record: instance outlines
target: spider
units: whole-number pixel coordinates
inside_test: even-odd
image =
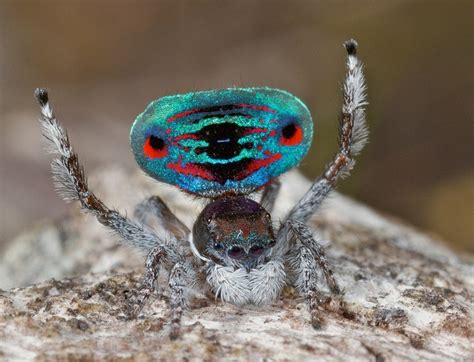
[[[192,231],[179,220],[158,196],[153,196],[137,206],[134,221],[107,206],[89,190],[83,169],[64,129],[58,124],[48,101],[46,89],[36,89],[35,95],[41,107],[40,124],[50,152],[60,156],[52,162],[53,179],[58,193],[67,201],[79,201],[84,211],[95,215],[99,222],[110,228],[127,243],[147,252],[143,284],[132,303],[135,318],[155,289],[160,267],[169,273],[168,282],[170,297],[170,338],[179,337],[182,314],[194,290],[213,294],[225,301],[239,306],[251,304],[261,306],[275,301],[286,284],[292,285],[307,301],[312,325],[318,329],[323,321],[317,308],[323,301],[318,285],[318,275],[321,271],[331,292],[339,298],[343,296],[320,244],[314,239],[312,230],[305,224],[333,189],[338,179],[349,174],[354,165],[354,158],[366,144],[368,134],[365,121],[366,87],[361,64],[356,55],[357,42],[350,40],[344,43],[347,53],[347,73],[342,87],[343,101],[339,127],[339,148],[334,158],[276,229],[272,223],[271,214],[280,186],[277,177],[300,162],[310,147],[313,131],[310,113],[301,101],[287,92],[269,88],[233,88],[165,97],[151,103],[132,125],[131,142],[136,160],[143,170],[154,178],[177,186],[186,192],[210,199],[194,223]],[[169,234],[166,238],[159,236],[148,222],[153,216]],[[263,189],[260,203],[251,199],[250,195]]]

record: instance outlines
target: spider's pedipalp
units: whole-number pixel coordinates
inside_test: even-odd
[[[251,288],[250,293],[250,299],[253,304],[258,305],[266,305],[277,299],[286,283],[286,274],[283,259],[275,257],[266,263],[261,265],[257,268],[252,270],[249,274]]]
[[[250,295],[249,297],[250,290],[248,284],[248,275],[244,268],[235,269],[233,266],[224,266],[210,261],[206,263],[205,271],[206,275],[206,280],[215,296],[224,302],[228,302],[240,306],[245,305],[250,303]]]

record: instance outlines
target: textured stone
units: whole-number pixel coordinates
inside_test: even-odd
[[[198,299],[184,315],[182,338],[172,342],[168,337],[166,290],[144,308],[144,317],[131,321],[126,319],[127,301],[137,292],[142,272],[143,256],[118,244],[110,234],[91,217],[80,214],[75,204],[64,219],[38,226],[20,235],[5,248],[0,258],[0,282],[3,289],[14,288],[0,293],[0,359],[77,360],[109,359],[124,360],[189,359],[194,360],[237,359],[306,360],[321,358],[327,360],[469,360],[474,358],[473,342],[473,292],[474,270],[472,260],[455,254],[432,236],[420,232],[396,219],[384,216],[344,196],[335,193],[313,220],[316,236],[324,242],[337,279],[343,288],[350,313],[342,316],[334,312],[331,303],[323,306],[326,322],[322,330],[317,331],[310,327],[306,304],[288,287],[281,299],[272,306],[239,308],[213,300]],[[107,203],[131,214],[135,204],[145,197],[156,193],[162,196],[189,227],[204,203],[182,194],[172,188],[155,183],[138,173],[131,173],[119,168],[110,168],[95,174],[90,185]],[[282,216],[309,186],[309,182],[295,171],[283,177],[283,188],[274,219]]]

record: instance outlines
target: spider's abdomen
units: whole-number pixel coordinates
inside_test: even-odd
[[[305,105],[297,98],[282,90],[267,88],[233,88],[229,89],[205,91],[165,97],[152,102],[143,113],[138,116],[131,130],[131,143],[136,160],[143,170],[156,179],[177,186],[186,191],[203,196],[214,197],[227,193],[244,194],[258,189],[274,178],[298,164],[306,154],[312,141],[313,127],[311,116]]]

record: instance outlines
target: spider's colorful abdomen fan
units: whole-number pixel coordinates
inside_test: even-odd
[[[231,88],[229,89],[205,91],[164,97],[152,102],[137,118],[131,129],[131,144],[137,162],[146,173],[158,180],[175,185],[188,192],[208,197],[215,197],[225,193],[246,194],[263,186],[272,179],[297,165],[306,154],[312,141],[313,125],[310,113],[305,105],[299,99],[285,91],[269,88]]]

